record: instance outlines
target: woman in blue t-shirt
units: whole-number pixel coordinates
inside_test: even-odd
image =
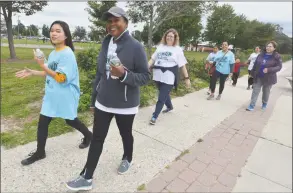
[[[271,86],[277,83],[277,72],[281,70],[282,66],[282,61],[281,57],[275,50],[277,46],[277,42],[271,41],[270,42],[266,44],[266,47],[263,52],[259,54],[255,61],[254,65],[252,69],[251,74],[252,75],[254,80],[252,96],[251,95],[251,100],[250,104],[246,110],[249,111],[253,111],[259,94],[261,89],[262,89],[262,109],[265,110],[267,106],[268,101],[270,94]]]
[[[221,99],[221,95],[224,89],[225,82],[230,73],[231,74],[232,74],[234,66],[235,61],[235,57],[233,53],[234,52],[229,51],[227,42],[223,42],[222,45],[222,50],[218,51],[214,59],[214,64],[216,67],[216,69],[213,74],[211,79],[211,83],[210,85],[211,89],[211,93],[207,99],[208,100],[214,99],[214,94],[216,86],[216,83],[219,77],[220,80],[219,93],[219,94],[216,99],[219,100]]]
[[[39,71],[28,69],[23,70],[16,73],[16,77],[20,78],[24,78],[32,76],[39,76],[46,77],[45,88],[45,94],[43,98],[43,101],[39,119],[37,135],[37,151],[30,153],[28,158],[21,161],[22,165],[28,165],[46,157],[45,150],[45,146],[48,135],[48,128],[50,123],[53,118],[61,118],[65,119],[66,123],[81,132],[84,136],[82,142],[78,147],[82,149],[88,147],[92,138],[92,134],[88,129],[77,117],[77,110],[80,96],[79,75],[76,59],[74,53],[74,49],[71,35],[68,24],[62,21],[54,21],[50,28],[50,39],[55,48],[50,54],[46,63],[45,62],[44,57],[37,57],[38,54],[34,51],[35,59],[42,69],[42,71]]]

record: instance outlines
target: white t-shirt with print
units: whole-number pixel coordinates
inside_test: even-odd
[[[173,67],[177,65],[178,65],[179,68],[185,65],[187,62],[182,49],[178,46],[169,46],[160,44],[157,48],[154,54],[152,55],[151,59],[155,61],[155,66],[168,67]],[[156,81],[171,85],[173,85],[175,80],[175,76],[171,71],[167,70],[163,72],[159,69],[153,69],[153,80]]]
[[[249,58],[248,61],[249,59],[250,63],[248,67],[248,70],[252,70],[252,69],[254,65],[254,63],[256,59],[259,54],[260,53],[252,53]]]
[[[119,114],[128,115],[137,114],[139,109],[139,106],[130,108],[114,108],[106,107],[101,104],[96,100],[95,105],[95,107],[102,111],[110,113]],[[109,44],[107,56],[107,62],[109,58],[109,57],[115,53],[117,49],[117,44],[113,43],[113,37],[112,37]],[[108,77],[111,78],[111,76]],[[117,81],[119,81],[118,79]]]

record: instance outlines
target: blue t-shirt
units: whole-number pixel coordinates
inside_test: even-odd
[[[263,60],[260,67],[258,74],[258,77],[262,78],[263,76],[264,78],[264,74],[263,69],[266,68],[266,64],[268,60],[271,60],[269,59],[273,56],[271,54],[269,55],[270,54],[265,54],[263,58]]]
[[[232,65],[235,63],[235,57],[233,53],[234,52],[229,51],[227,52],[225,56],[224,57],[225,52],[221,51],[218,51],[214,59],[214,60],[216,63],[216,70],[221,73],[224,74],[230,74]]]
[[[74,54],[71,48],[67,47],[60,51],[53,50],[50,54],[46,65],[52,70],[66,75],[66,81],[63,83],[59,83],[52,77],[48,75],[46,77],[45,94],[43,100],[41,111],[41,114],[50,117],[56,117],[73,120],[77,117],[77,110],[79,101],[80,93],[79,78],[79,74],[76,59]]]

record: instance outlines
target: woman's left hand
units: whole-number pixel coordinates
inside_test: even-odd
[[[266,68],[264,68],[263,71],[264,73],[268,73],[268,69]]]
[[[125,70],[122,64],[118,66],[115,66],[111,65],[111,75],[118,77],[122,77],[124,75],[125,71]]]
[[[185,79],[185,83],[187,88],[191,88],[191,84],[190,79]]]

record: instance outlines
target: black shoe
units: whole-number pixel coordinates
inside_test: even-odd
[[[35,162],[36,161],[40,160],[45,158],[46,156],[45,152],[42,152],[34,151],[32,152],[28,155],[29,157],[21,161],[21,164],[25,166],[25,165],[29,165]]]
[[[173,108],[168,108],[164,110],[163,109],[162,113],[167,113],[173,110]]]
[[[90,144],[92,139],[92,133],[89,138],[88,136],[86,139],[86,137],[82,138],[82,140],[80,141],[82,141],[80,145],[79,146],[80,150],[81,149],[87,148]]]

